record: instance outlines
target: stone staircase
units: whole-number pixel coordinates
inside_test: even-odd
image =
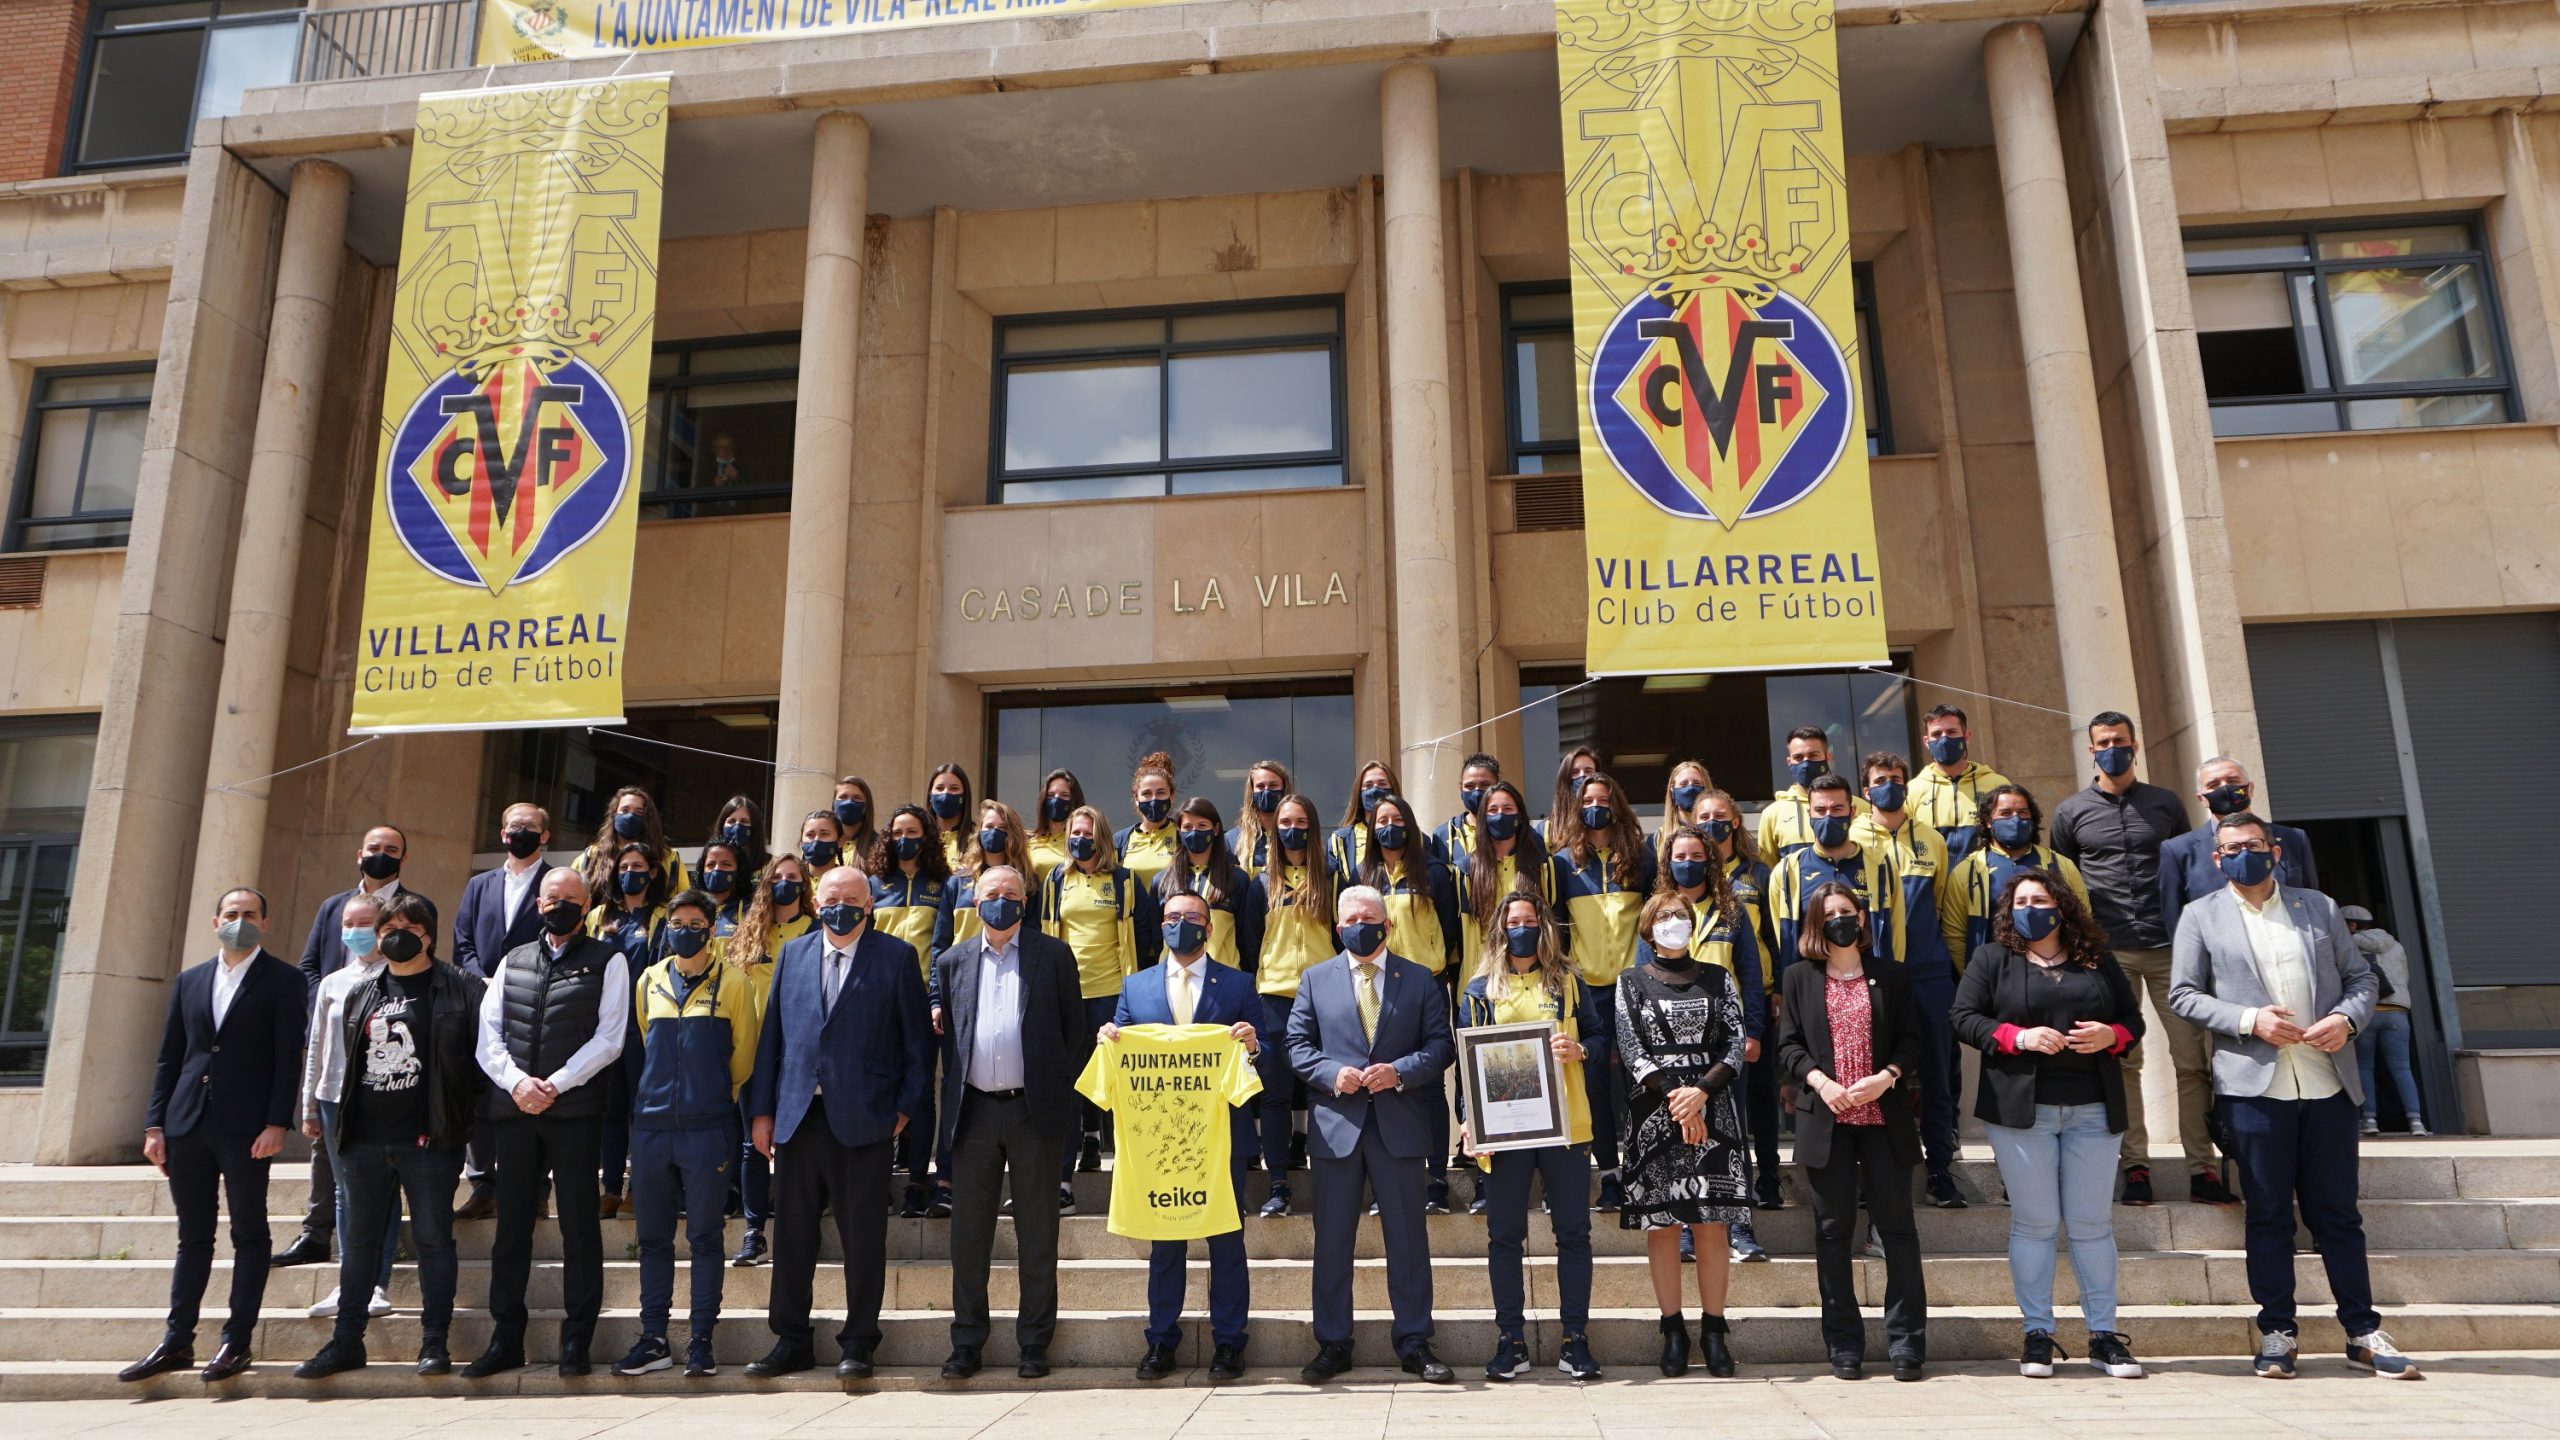
[[[2396,1339],[2420,1357],[2459,1351],[2560,1350],[2560,1141],[2434,1139],[2369,1142],[2362,1167],[2376,1295]],[[164,1184],[146,1167],[0,1167],[0,1399],[200,1393],[192,1372],[121,1388],[112,1374],[158,1339],[176,1233]],[[313,1386],[286,1373],[324,1341],[331,1323],[304,1314],[336,1282],[334,1265],[273,1271],[254,1371],[234,1388],[276,1394],[536,1393],[647,1384],[726,1389],[772,1388],[737,1369],[771,1344],[762,1320],[769,1270],[728,1270],[718,1379],[563,1380],[552,1370],[560,1287],[557,1236],[547,1223],[538,1232],[529,1369],[488,1382],[417,1378],[407,1369],[418,1339],[416,1271],[404,1259],[391,1290],[398,1312],[370,1326],[371,1368]],[[2176,1202],[2118,1211],[2121,1322],[2145,1357],[2243,1355],[2253,1342],[2237,1209]],[[2019,1336],[2005,1259],[2008,1218],[1994,1165],[1976,1145],[1958,1170],[1970,1209],[1920,1212],[1930,1291],[1932,1361],[1992,1361],[2013,1358]],[[1079,1214],[1063,1222],[1062,1313],[1048,1385],[1125,1385],[1142,1346],[1147,1248],[1105,1230],[1108,1175],[1078,1176]],[[1791,1174],[1788,1208],[1758,1217],[1771,1263],[1735,1267],[1729,1315],[1743,1365],[1808,1364],[1820,1356],[1809,1212]],[[881,1386],[927,1385],[948,1347],[948,1222],[893,1219]],[[1311,1219],[1247,1220],[1254,1273],[1253,1378],[1289,1378],[1310,1353]],[[1471,1379],[1494,1341],[1481,1220],[1461,1214],[1431,1219],[1440,1353]],[[1599,1216],[1592,1344],[1605,1367],[1647,1375],[1658,1343],[1641,1239]],[[606,1309],[595,1351],[601,1368],[635,1336],[638,1279],[630,1220],[606,1221]],[[485,1342],[489,1221],[459,1226],[463,1264],[452,1348],[465,1360]],[[1377,1226],[1364,1223],[1357,1284],[1357,1354],[1363,1366],[1392,1366]],[[1532,1341],[1545,1364],[1557,1338],[1552,1244],[1543,1217],[1532,1217],[1528,1271]],[[994,1298],[1000,1313],[981,1388],[1012,1387],[1010,1226],[1000,1226]],[[2317,1255],[2299,1256],[2307,1353],[2334,1353],[2340,1341]],[[1206,1253],[1195,1248],[1184,1361],[1205,1366]],[[832,1362],[831,1329],[842,1302],[841,1272],[822,1267],[817,1282],[821,1360]],[[271,1214],[298,1217],[306,1182],[300,1165],[276,1170]],[[217,1261],[198,1353],[210,1355],[227,1280],[228,1259]],[[1881,1297],[1882,1262],[1860,1258],[1860,1286],[1870,1306]],[[835,1388],[826,1368],[784,1386]],[[2079,1321],[2064,1319],[2064,1343],[2080,1353]],[[676,1328],[681,1339],[686,1281],[678,1274]],[[1202,1383],[1198,1368],[1170,1383]]]

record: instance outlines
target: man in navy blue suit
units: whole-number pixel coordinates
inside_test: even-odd
[[[825,871],[816,885],[817,927],[784,946],[772,979],[749,1097],[751,1140],[774,1164],[774,1244],[768,1313],[776,1345],[746,1371],[763,1379],[814,1368],[812,1298],[821,1213],[831,1202],[842,1249],[847,1305],[837,1376],[848,1380],[872,1376],[885,1283],[888,1188],[894,1140],[923,1105],[932,1073],[933,1034],[920,962],[911,946],[868,925],[869,882],[859,870],[840,865]]]
[[[1292,1067],[1311,1092],[1310,1160],[1315,1192],[1314,1325],[1319,1353],[1300,1373],[1311,1383],[1334,1379],[1352,1367],[1353,1265],[1365,1183],[1378,1206],[1386,1255],[1394,1344],[1404,1370],[1434,1384],[1454,1381],[1454,1372],[1432,1352],[1432,1276],[1425,1212],[1425,1160],[1434,1152],[1429,1112],[1444,1103],[1439,1079],[1455,1060],[1445,991],[1428,969],[1388,951],[1385,899],[1374,887],[1352,886],[1337,901],[1337,936],[1343,951],[1304,972],[1285,1038]]]
[[[246,1370],[273,1253],[266,1206],[271,1163],[297,1117],[304,1039],[304,985],[294,966],[263,949],[268,904],[260,892],[243,886],[221,895],[212,923],[220,949],[215,960],[184,970],[174,984],[146,1117],[142,1152],[167,1177],[178,1218],[178,1239],[165,1336],[155,1349],[119,1374],[128,1383],[189,1366],[202,1297],[210,1278],[218,1220],[217,1191],[227,1196],[234,1256],[229,1305],[220,1348],[201,1374],[207,1382],[231,1378]]]
[[[547,812],[537,805],[517,801],[502,812],[500,843],[508,858],[497,868],[471,877],[455,912],[451,961],[458,969],[485,979],[494,979],[507,953],[540,937],[543,933],[537,900],[544,874],[551,868],[543,854],[551,839]],[[465,1172],[472,1190],[453,1218],[460,1220],[484,1219],[495,1215],[493,1127],[479,1126],[466,1149]]]
[[[1123,1025],[1226,1025],[1252,1056],[1260,1053],[1256,1022],[1263,1010],[1253,982],[1245,973],[1210,960],[1204,952],[1211,919],[1206,899],[1186,889],[1162,901],[1163,961],[1128,978],[1112,1022],[1099,1033],[1103,1043],[1115,1043]],[[1213,1380],[1241,1379],[1250,1305],[1248,1258],[1240,1228],[1207,1238],[1210,1261],[1209,1301],[1214,1350],[1209,1373]],[[1140,1380],[1161,1380],[1173,1371],[1182,1334],[1180,1320],[1187,1275],[1188,1242],[1158,1240],[1151,1245],[1147,1350],[1135,1373]],[[1244,1160],[1256,1143],[1259,1100],[1233,1108],[1231,1155],[1233,1193],[1243,1195]]]
[[[2215,827],[2222,817],[2254,809],[2254,786],[2247,771],[2239,762],[2224,756],[2206,760],[2197,771],[2197,797],[2207,811],[2207,819],[2188,832],[2163,843],[2158,864],[2158,882],[2163,926],[2174,938],[2183,909],[2226,887],[2228,882],[2216,859]],[[2267,830],[2279,853],[2276,870],[2279,881],[2290,890],[2318,890],[2318,874],[2309,837],[2297,827],[2269,824]]]

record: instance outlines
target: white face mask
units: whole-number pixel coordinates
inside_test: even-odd
[[[1688,918],[1668,917],[1656,922],[1651,932],[1651,940],[1657,952],[1676,953],[1685,952],[1693,934],[1693,923]]]

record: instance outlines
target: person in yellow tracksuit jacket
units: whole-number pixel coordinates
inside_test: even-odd
[[[1656,887],[1657,865],[1635,813],[1614,778],[1596,771],[1573,792],[1568,812],[1550,818],[1549,840],[1553,849],[1554,891],[1574,962],[1605,1032],[1615,1034],[1615,988],[1618,977],[1635,959],[1638,915]],[[1588,1078],[1593,1122],[1593,1156],[1600,1173],[1597,1204],[1602,1211],[1616,1211],[1623,1196],[1618,1141],[1626,1105],[1624,1072],[1603,1058],[1593,1062]]]
[[[1482,956],[1499,937],[1498,908],[1515,889],[1533,890],[1551,911],[1555,907],[1554,870],[1545,847],[1527,811],[1524,793],[1510,781],[1497,781],[1487,788],[1472,850],[1451,858],[1460,922],[1462,956]]]
[[[1702,761],[1692,759],[1676,762],[1670,769],[1667,776],[1662,818],[1653,838],[1658,870],[1667,861],[1670,841],[1682,828],[1703,824],[1703,817],[1698,808],[1704,799],[1714,788],[1708,771]]]
[[[1557,839],[1561,818],[1576,807],[1575,797],[1584,781],[1600,771],[1597,752],[1586,746],[1577,746],[1560,757],[1554,781],[1551,805],[1547,815],[1537,822],[1538,838],[1551,854],[1561,849]],[[1560,915],[1557,923],[1564,923]]]
[[[974,793],[967,771],[955,762],[945,762],[935,767],[928,780],[926,805],[934,823],[934,835],[941,841],[947,866],[957,873],[976,851]]]
[[[626,786],[616,791],[592,841],[582,852],[576,866],[587,879],[592,893],[609,881],[609,873],[625,848],[634,843],[644,844],[665,874],[665,894],[672,894],[687,887],[689,880],[687,869],[675,847],[668,842],[661,813],[653,797],[641,787]]]
[[[1067,859],[1067,822],[1074,812],[1088,804],[1080,780],[1070,771],[1059,767],[1044,777],[1040,799],[1031,819],[1031,830],[1027,848],[1037,873],[1029,878],[1034,891]]]
[[[809,900],[813,889],[808,869],[797,856],[777,853],[769,861],[734,931],[716,944],[726,962],[746,977],[752,990],[759,1023],[770,992],[775,965],[783,946],[808,930],[814,922]],[[733,1190],[747,1230],[733,1263],[742,1266],[759,1263],[768,1250],[764,1231],[772,1212],[770,1161],[743,1137]],[[742,1137],[751,1118],[744,1114],[742,1098],[738,1121]]]
[[[1787,738],[1786,765],[1792,784],[1779,791],[1759,817],[1756,839],[1760,859],[1775,869],[1788,854],[1812,843],[1811,807],[1808,788],[1815,779],[1833,772],[1832,750],[1827,733],[1817,727],[1802,726],[1790,731]],[[1853,796],[1852,815],[1865,812],[1865,802]]]
[[[857,774],[845,774],[836,780],[830,809],[839,823],[843,862],[860,868],[876,842],[879,811],[869,782]]]
[[[1086,1025],[1096,1031],[1112,1021],[1127,977],[1141,966],[1138,935],[1157,930],[1152,893],[1118,860],[1104,815],[1088,804],[1073,811],[1063,826],[1067,858],[1039,887],[1040,930],[1065,942],[1075,957]],[[1081,1168],[1093,1173],[1101,1170],[1103,1115],[1099,1108],[1079,1096],[1082,1135]],[[1073,1213],[1072,1177],[1081,1162],[1077,1145],[1064,1146],[1061,1175],[1063,1213]]]
[[[1368,831],[1374,806],[1387,796],[1403,794],[1397,771],[1382,761],[1371,761],[1361,766],[1346,803],[1342,821],[1328,842],[1332,864],[1337,874],[1347,877],[1357,873],[1368,842]]]
[[[1295,793],[1283,798],[1273,814],[1272,842],[1261,878],[1265,894],[1265,920],[1261,955],[1254,979],[1264,1007],[1263,1035],[1284,1035],[1304,972],[1341,951],[1334,927],[1334,902],[1345,881],[1332,870],[1313,801]],[[1290,1170],[1303,1163],[1304,1132],[1294,1127],[1292,1112],[1306,1109],[1303,1087],[1288,1062],[1285,1045],[1264,1044],[1256,1058],[1264,1084],[1261,1120],[1263,1163],[1271,1186],[1259,1215],[1273,1219],[1290,1213]]]
[[[1149,890],[1171,864],[1178,838],[1173,819],[1175,777],[1170,756],[1160,751],[1143,756],[1132,775],[1131,799],[1138,818],[1114,837],[1121,863]]]
[[[1461,864],[1474,849],[1484,802],[1493,787],[1503,779],[1498,760],[1489,754],[1480,752],[1468,755],[1460,766],[1460,810],[1432,833],[1430,841],[1433,854],[1454,867]],[[1458,968],[1465,970],[1471,959]]]
[[[1152,888],[1158,927],[1138,930],[1141,969],[1159,962],[1162,948],[1161,930],[1166,905],[1175,895],[1187,892],[1199,896],[1207,904],[1209,929],[1203,950],[1215,961],[1250,977],[1258,974],[1265,924],[1265,895],[1256,873],[1238,862],[1216,805],[1205,796],[1194,796],[1183,804],[1176,817],[1178,842],[1171,864]]]
[[[1908,808],[1923,823],[1935,827],[1947,844],[1951,863],[1962,861],[1983,843],[1977,818],[1982,797],[1992,789],[2011,782],[2005,776],[1968,757],[1971,737],[1966,713],[1951,705],[1938,705],[1923,716],[1924,744],[1929,762],[1909,782]]]
[[[1372,805],[1365,847],[1361,853],[1356,882],[1379,890],[1384,902],[1392,950],[1429,970],[1443,985],[1460,976],[1461,967],[1453,963],[1461,935],[1453,876],[1448,864],[1430,851],[1430,833],[1421,825],[1409,801],[1393,793]],[[1427,1159],[1426,1214],[1450,1214],[1447,1173],[1450,1150],[1449,1111],[1436,1103],[1429,1110],[1433,1148]],[[1454,990],[1441,1003],[1454,1003]]]
[[[935,841],[932,818],[923,807],[911,804],[894,809],[869,855],[866,868],[871,881],[871,925],[909,943],[929,980],[933,958],[949,946],[951,918],[946,901],[952,878],[943,847]]]
[[[1905,916],[1899,877],[1888,850],[1858,840],[1853,833],[1855,817],[1848,780],[1828,772],[1815,778],[1808,790],[1809,842],[1783,857],[1771,871],[1771,907],[1781,968],[1799,955],[1798,940],[1808,898],[1821,885],[1835,880],[1849,887],[1866,906],[1870,918],[1872,954],[1899,962],[1904,958]]]
[[[1280,801],[1298,789],[1287,767],[1275,760],[1261,760],[1249,767],[1237,825],[1228,831],[1227,846],[1237,864],[1258,875],[1265,866],[1273,819]]]
[[[633,1026],[643,1051],[632,1099],[631,1175],[640,1281],[640,1338],[617,1372],[640,1373],[672,1364],[667,1335],[674,1285],[674,1236],[679,1210],[685,1217],[692,1288],[687,1373],[708,1374],[726,1267],[723,1230],[732,1166],[744,1137],[737,1120],[739,1099],[754,1068],[761,1020],[754,987],[745,972],[727,962],[711,944],[715,902],[701,890],[686,890],[669,901],[661,937],[666,957],[645,970],[635,984]]]
[[[1987,791],[1976,818],[1985,842],[1956,866],[1941,891],[1939,911],[1942,931],[1959,970],[1989,938],[1993,919],[2012,878],[2021,870],[2038,869],[2058,874],[2086,905],[2086,884],[2076,864],[2038,841],[2044,824],[2040,805],[2026,788],[2006,782]]]

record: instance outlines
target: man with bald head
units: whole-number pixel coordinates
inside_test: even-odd
[[[2163,925],[2174,937],[2184,908],[2224,888],[2228,882],[2216,861],[2215,827],[2223,817],[2249,811],[2264,815],[2267,808],[2256,803],[2255,785],[2244,765],[2228,756],[2206,760],[2196,772],[2196,795],[2207,817],[2193,829],[2164,842],[2160,856],[2158,879]],[[2318,871],[2308,836],[2297,827],[2270,823],[2267,830],[2279,849],[2278,880],[2289,889],[2319,890]]]
[[[992,1327],[988,1283],[996,1221],[1009,1180],[1016,1234],[1019,1290],[1016,1332],[1019,1376],[1036,1379],[1049,1373],[1047,1350],[1056,1326],[1060,1172],[1065,1146],[1077,1127],[1074,1085],[1096,1042],[1086,1019],[1077,963],[1071,948],[1028,923],[1025,877],[1008,865],[981,872],[973,891],[981,933],[944,951],[936,962],[943,1040],[942,1120],[952,1160],[953,1349],[941,1372],[947,1380],[976,1374]]]
[[[920,962],[911,945],[870,925],[871,888],[861,871],[841,864],[823,871],[813,890],[817,925],[783,947],[771,980],[747,1103],[751,1141],[773,1164],[774,1245],[768,1316],[777,1343],[746,1372],[768,1379],[814,1367],[812,1297],[822,1214],[832,1205],[842,1253],[847,1312],[839,1337],[838,1378],[870,1378],[885,1287],[888,1186],[894,1141],[925,1102],[932,1061],[931,1023]]]

